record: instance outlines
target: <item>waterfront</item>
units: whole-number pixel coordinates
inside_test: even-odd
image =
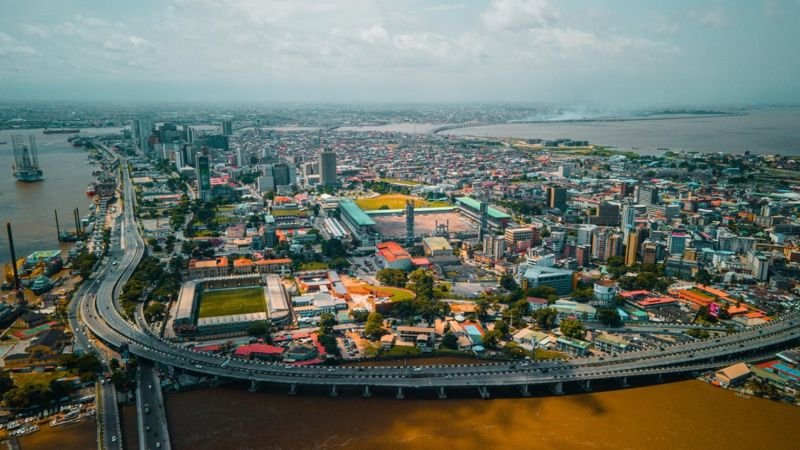
[[[557,139],[564,138],[579,140],[587,140],[592,144],[616,147],[620,150],[630,150],[644,154],[663,154],[658,148],[666,148],[676,151],[686,151],[740,153],[747,151],[752,153],[771,154],[800,155],[800,107],[750,109],[746,115],[739,115],[653,120],[562,122],[550,122],[496,125],[448,130],[447,134],[461,136]]]
[[[754,398],[746,399],[695,380],[639,388],[555,397],[505,398],[486,401],[469,398],[443,400],[410,398],[399,400],[383,395],[364,400],[352,392],[337,398],[307,394],[292,397],[281,391],[250,393],[243,387],[231,386],[166,395],[166,405],[174,449],[299,448],[450,448],[475,449],[495,448],[622,449],[744,448],[785,449],[796,448],[796,439],[790,431],[800,422],[800,407]]]
[[[96,434],[97,430],[97,425],[96,420],[92,419],[55,428],[42,424],[40,431],[23,437],[18,439],[20,449],[25,450],[48,449],[71,450],[81,450],[95,447],[97,442]]]
[[[83,147],[76,148],[66,141],[72,134],[43,134],[41,129],[31,130],[0,130],[0,142],[8,141],[0,146],[0,218],[3,223],[11,221],[13,227],[17,256],[23,257],[36,250],[60,248],[68,249],[72,244],[58,244],[53,211],[58,208],[61,225],[70,231],[74,230],[73,209],[77,207],[86,216],[91,199],[85,195],[86,186],[93,178],[91,174],[97,166],[87,164],[87,152]],[[27,145],[28,134],[34,134],[39,152],[39,160],[44,173],[45,181],[34,183],[18,183],[11,173],[14,160],[11,139],[12,134],[22,134]],[[11,260],[4,229],[0,243],[0,262],[5,263]],[[119,128],[82,130],[81,136],[117,132]]]

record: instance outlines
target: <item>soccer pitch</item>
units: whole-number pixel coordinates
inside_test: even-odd
[[[204,291],[200,297],[199,318],[244,314],[258,312],[265,312],[265,302],[263,288],[259,287],[240,288]]]

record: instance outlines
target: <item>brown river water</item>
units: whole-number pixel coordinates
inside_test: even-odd
[[[242,386],[229,386],[168,395],[166,400],[173,447],[178,450],[200,449],[397,448],[420,449],[498,449],[502,448],[585,449],[798,449],[797,431],[800,420],[800,407],[754,398],[746,399],[696,380],[690,380],[644,387],[560,396],[508,397],[485,401],[474,398],[474,394],[442,400],[412,394],[400,401],[385,392],[364,400],[355,392],[344,393],[339,398],[330,398],[321,393],[305,393],[292,397],[281,391],[250,393]]]

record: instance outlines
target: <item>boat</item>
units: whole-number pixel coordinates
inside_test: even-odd
[[[92,183],[87,186],[86,193],[89,196],[94,196],[96,193],[96,185],[93,183]]]
[[[80,133],[80,129],[45,129],[44,131],[43,129],[43,134],[69,134]]]
[[[15,162],[12,168],[14,177],[19,181],[26,182],[34,182],[43,180],[43,172],[39,166],[38,157],[38,151],[36,145],[34,135],[29,135],[29,146],[24,146],[22,135],[14,135],[12,139]]]

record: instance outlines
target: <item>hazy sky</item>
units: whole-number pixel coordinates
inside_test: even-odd
[[[800,0],[602,0],[498,0],[486,1],[432,0],[403,1],[315,0],[140,0],[128,2],[104,0],[2,0],[0,12],[0,99],[168,100],[410,101],[528,101],[581,103],[598,105],[800,103]]]

